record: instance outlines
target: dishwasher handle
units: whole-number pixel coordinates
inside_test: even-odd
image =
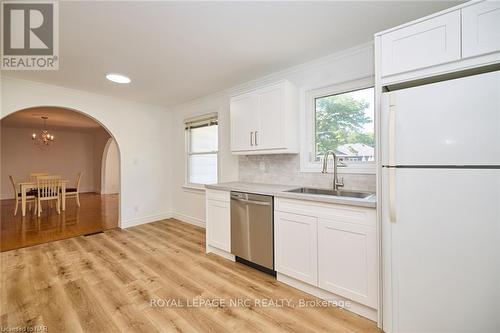
[[[259,205],[264,206],[271,206],[271,202],[256,201],[254,200],[243,199],[235,197],[231,197],[231,200],[233,200],[244,203],[249,204]]]

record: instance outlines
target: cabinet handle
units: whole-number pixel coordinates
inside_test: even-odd
[[[257,137],[258,131],[255,131],[255,141],[254,139],[255,142],[256,147],[258,144]]]
[[[389,176],[389,217],[390,223],[395,223],[397,222],[396,215],[396,202],[395,204],[396,196],[395,192],[396,190],[396,172],[395,168],[391,168],[388,170]]]
[[[388,146],[388,162],[390,166],[394,166],[396,162],[395,159],[395,155],[396,151],[395,147],[396,127],[396,107],[395,103],[396,103],[394,94],[389,94],[389,113]]]
[[[250,132],[250,145],[253,146],[254,145],[253,140],[253,132]]]

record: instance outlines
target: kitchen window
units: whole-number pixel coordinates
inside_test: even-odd
[[[186,179],[187,187],[193,187],[202,188],[202,185],[217,183],[218,179],[218,121],[217,114],[210,114],[200,117],[185,121],[186,143],[187,158]]]
[[[323,157],[327,151],[333,151],[348,167],[338,169],[342,173],[375,173],[374,99],[374,91],[372,79],[365,79],[319,89],[311,90],[306,93],[306,133],[307,141],[302,151],[301,171],[320,171]]]

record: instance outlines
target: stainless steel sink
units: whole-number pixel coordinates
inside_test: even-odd
[[[325,195],[343,197],[355,198],[364,199],[374,195],[374,193],[370,192],[355,191],[345,190],[330,190],[326,189],[308,188],[298,188],[296,189],[289,190],[285,192],[299,193],[317,195]]]

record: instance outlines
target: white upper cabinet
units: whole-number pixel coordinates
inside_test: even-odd
[[[375,34],[375,51],[376,75],[381,81],[381,85],[388,85],[432,77],[485,66],[498,64],[500,60],[500,1],[490,0],[488,1],[470,1],[460,5],[412,22]]]
[[[462,9],[462,55],[464,58],[494,52],[500,51],[500,1],[487,1],[475,4]]]
[[[259,92],[260,114],[261,118],[260,127],[260,131],[255,131],[255,144],[258,149],[274,149],[285,148],[284,135],[284,131],[279,125],[284,118],[285,104],[285,85],[278,85],[270,87]]]
[[[252,94],[244,94],[239,96],[238,96],[231,99],[231,148],[236,151],[247,150],[254,146],[254,137],[253,137],[255,130],[258,126],[259,122],[258,118],[259,114],[258,113],[249,111],[250,110],[258,110],[259,100],[258,95]]]
[[[231,151],[236,154],[298,153],[298,124],[297,97],[296,88],[288,81],[281,81],[274,84],[263,87],[232,97],[230,104],[231,128]]]
[[[382,50],[381,68],[382,76],[385,76],[440,64],[460,59],[461,54],[460,37],[460,11],[457,10],[452,12],[389,32],[383,35],[381,40]]]

